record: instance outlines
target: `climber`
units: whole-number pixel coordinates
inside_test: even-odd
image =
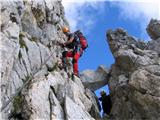
[[[106,92],[103,90],[100,92],[101,96],[99,99],[102,103],[103,112],[103,116],[105,116],[105,114],[108,116],[110,116],[111,109],[112,105],[110,95],[106,95]]]
[[[67,63],[66,64],[67,57],[70,57],[74,59],[72,60],[73,66],[73,70],[74,76],[75,74],[78,78],[79,77],[78,66],[78,61],[81,56],[83,52],[83,50],[81,46],[80,46],[78,41],[78,37],[75,33],[71,33],[69,29],[70,28],[65,27],[64,26],[62,30],[63,32],[67,37],[68,41],[67,39],[67,42],[63,43],[63,47],[66,47],[70,49],[68,51],[64,51],[62,54],[63,59],[62,60],[62,61],[64,65],[64,67]]]

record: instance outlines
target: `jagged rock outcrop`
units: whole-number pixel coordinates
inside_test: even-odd
[[[151,20],[150,24],[149,24],[147,29],[150,35],[154,40],[150,41],[146,43],[135,38],[127,34],[127,32],[121,28],[114,31],[110,30],[107,33],[107,39],[112,53],[113,53],[115,60],[115,64],[112,65],[111,70],[110,77],[108,81],[111,93],[112,101],[113,105],[111,113],[112,115],[111,119],[115,120],[115,119],[119,120],[130,119],[150,119],[155,120],[160,119],[160,82],[160,50],[159,46],[160,38],[160,32],[159,25],[160,21],[155,20]]]
[[[99,118],[99,111],[97,107],[95,96],[91,90],[85,89],[80,79],[76,77],[71,78],[69,74],[73,71],[69,66],[68,71],[61,70],[56,66],[59,61],[65,48],[58,46],[57,41],[62,42],[66,41],[66,36],[62,33],[61,28],[68,25],[64,16],[64,12],[63,7],[60,0],[43,0],[39,1],[31,0],[18,0],[16,1],[1,1],[1,23],[0,21],[1,29],[1,39],[0,43],[1,47],[0,51],[1,55],[1,64],[0,68],[1,78],[1,114],[0,119],[13,119],[28,120],[43,119],[47,120],[64,119],[90,119]],[[97,114],[90,114],[95,113]]]
[[[109,74],[109,70],[108,70],[103,66],[101,64],[101,67],[100,65],[96,71],[88,70],[86,70],[81,73],[81,78],[82,82],[84,85],[86,87],[93,91],[94,91],[104,86],[108,83],[107,79]]]
[[[149,24],[147,28],[147,31],[150,36],[153,40],[148,42],[148,47],[147,45],[148,49],[157,51],[160,55],[160,48],[159,50],[160,42],[160,21],[152,19]]]
[[[155,19],[151,19],[151,20],[148,26],[147,27],[147,31],[150,37],[154,40],[158,39],[159,37],[160,39],[160,21],[159,21]]]

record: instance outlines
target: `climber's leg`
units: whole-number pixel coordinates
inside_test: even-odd
[[[62,54],[62,60],[63,66],[66,72],[67,70],[67,63],[68,65],[67,60],[68,57],[73,57],[73,52],[71,51],[64,51]]]
[[[73,61],[73,69],[74,75],[78,76],[79,77],[78,65],[78,61],[80,57],[80,53],[78,52],[74,54]]]

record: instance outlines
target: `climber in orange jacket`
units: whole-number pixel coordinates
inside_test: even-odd
[[[72,57],[73,59],[72,64],[73,62],[73,69],[74,75],[78,76],[79,77],[78,65],[78,61],[81,56],[83,52],[83,50],[80,46],[79,48],[78,41],[78,39],[76,35],[75,34],[70,32],[69,28],[65,27],[64,26],[62,30],[63,32],[67,37],[68,41],[67,39],[67,42],[63,43],[63,46],[69,48],[69,49],[68,51],[64,51],[62,54],[63,59],[62,60],[62,61],[65,67],[67,57]]]

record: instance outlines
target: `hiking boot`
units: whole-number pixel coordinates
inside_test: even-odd
[[[72,74],[71,73],[67,73],[68,77],[68,78],[72,78]]]
[[[63,70],[67,72],[67,64],[61,59],[60,58],[57,62],[58,66],[60,70],[65,69]]]

